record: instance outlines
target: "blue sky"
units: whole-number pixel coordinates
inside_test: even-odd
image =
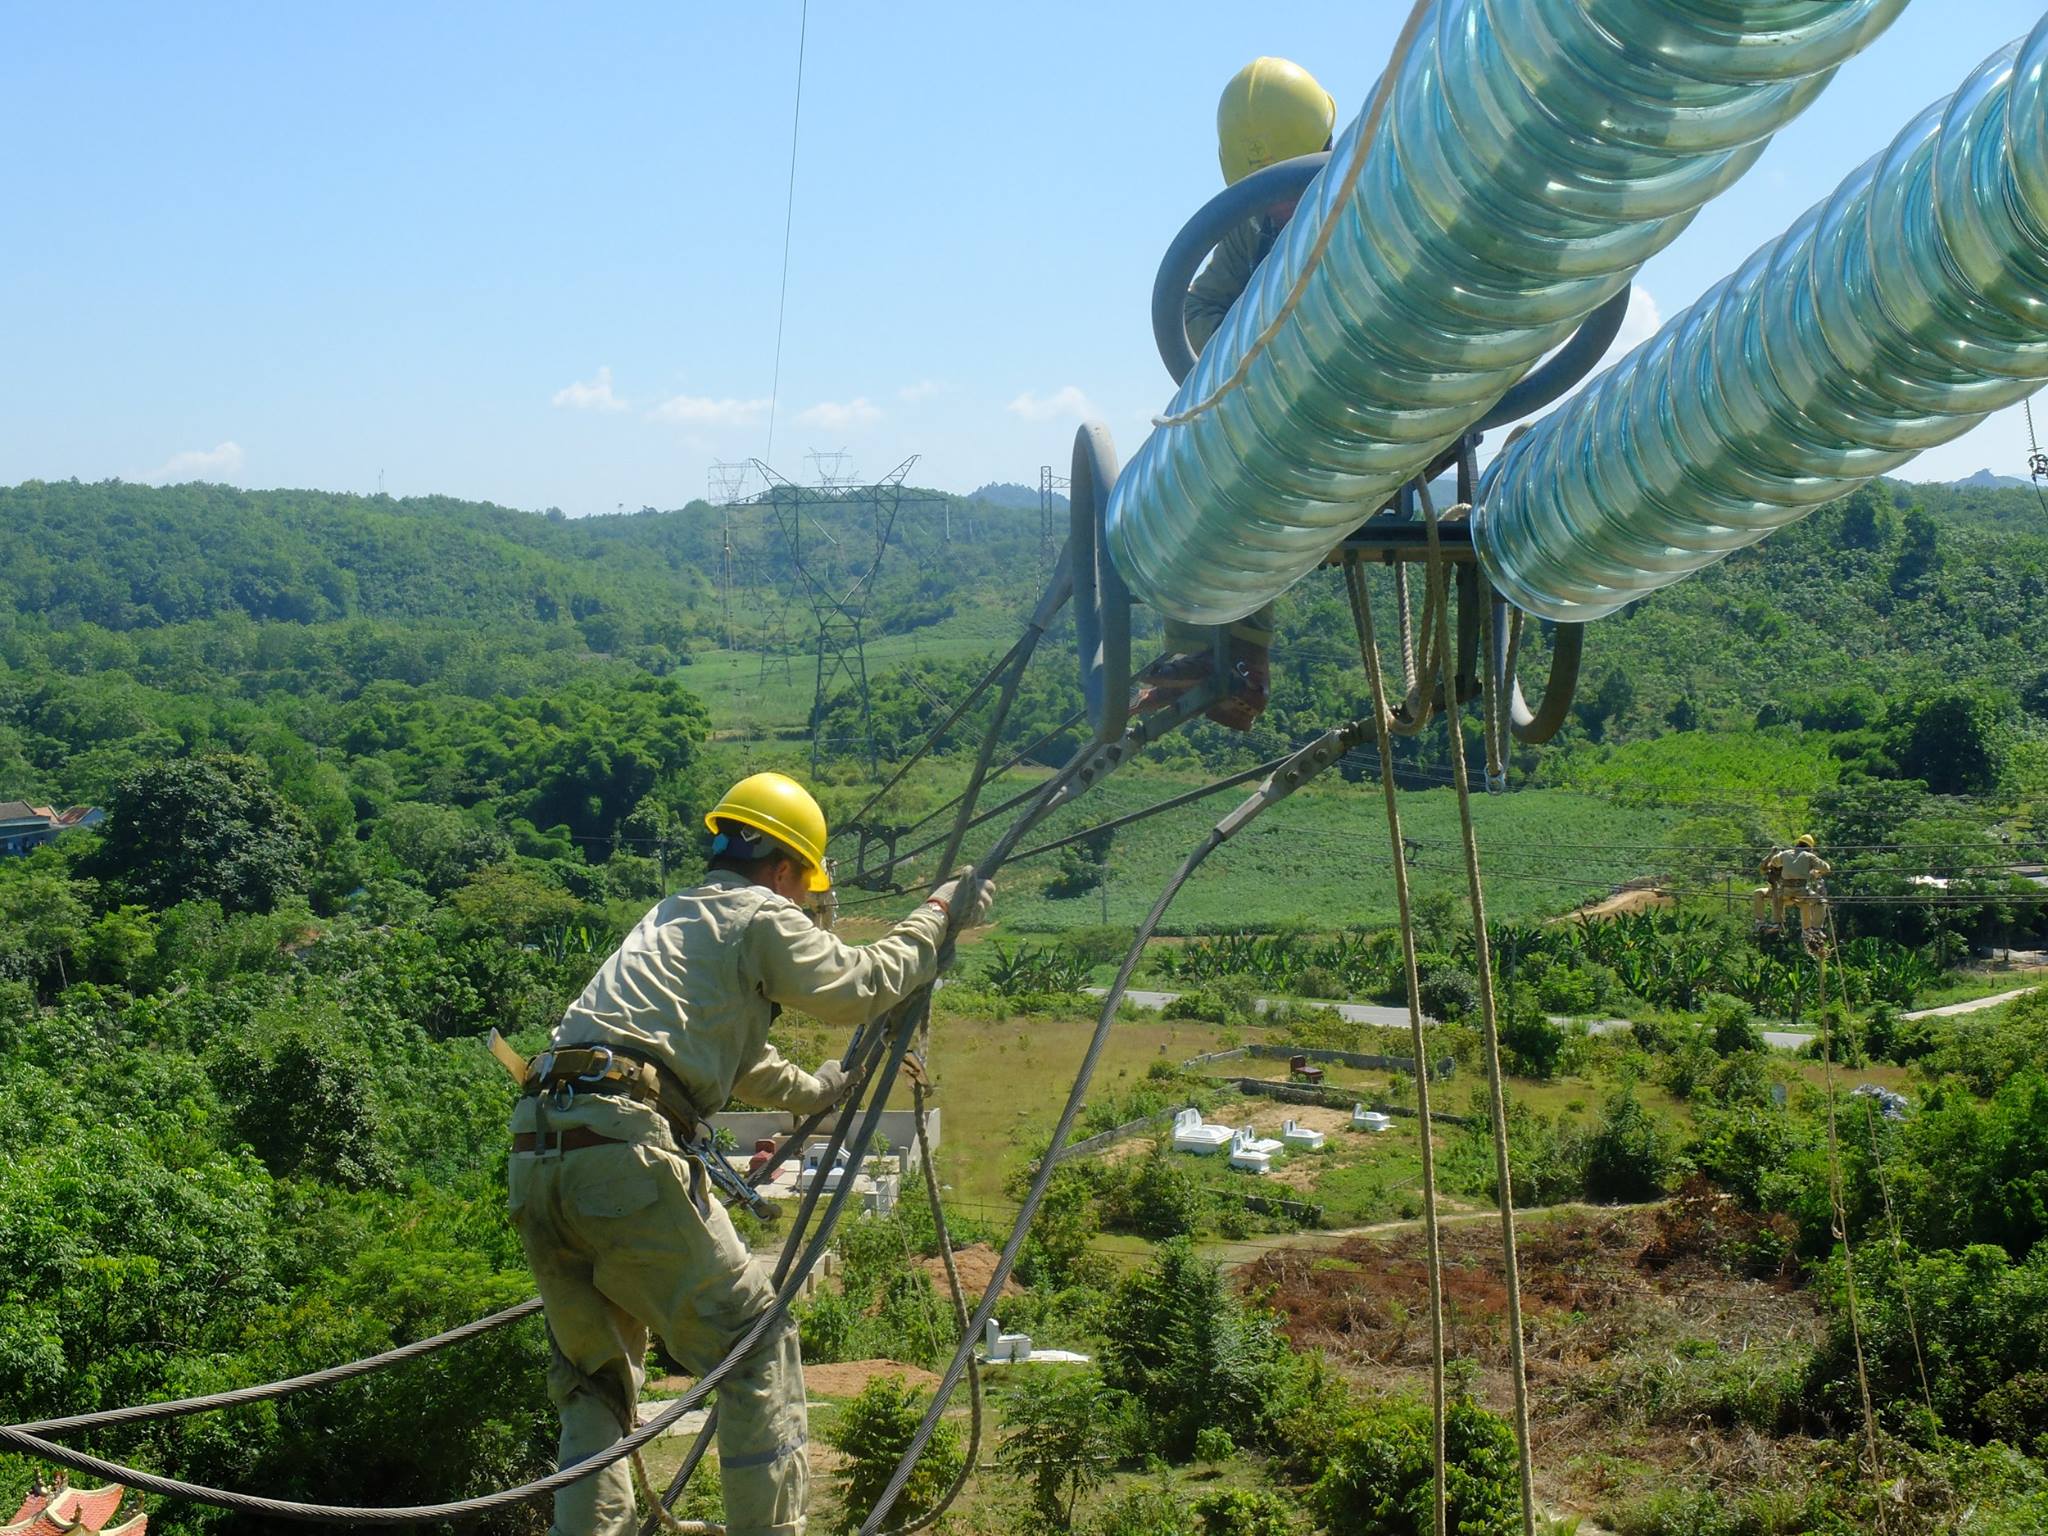
[[[117,6],[15,7],[0,67],[5,222],[0,250],[0,484],[27,478],[227,479],[240,484],[463,495],[580,514],[702,495],[710,461],[766,455],[799,11],[797,0],[710,4]],[[1406,7],[1397,3],[963,5],[812,0],[773,463],[802,479],[807,449],[845,449],[864,476],[921,453],[917,481],[962,490],[1062,461],[1080,413],[1099,413],[1128,457],[1170,391],[1149,339],[1146,302],[1157,257],[1186,215],[1218,187],[1212,112],[1222,81],[1256,53],[1287,54],[1320,73],[1348,119],[1365,100]],[[1643,275],[1635,340],[1775,233],[2041,11],[2009,0],[1920,0]],[[1920,478],[2025,472],[2026,428],[2014,410],[1916,463]]]

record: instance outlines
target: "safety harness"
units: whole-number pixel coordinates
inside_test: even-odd
[[[566,1110],[579,1093],[624,1096],[653,1107],[665,1119],[684,1154],[697,1163],[729,1204],[743,1204],[760,1219],[775,1221],[781,1213],[774,1203],[763,1198],[716,1145],[709,1121],[670,1070],[651,1053],[620,1044],[555,1047],[527,1060],[492,1030],[489,1049],[520,1086],[523,1095],[539,1100],[540,1127],[513,1135],[513,1152],[569,1152],[621,1141],[584,1127],[548,1129],[545,1117],[547,1109]]]

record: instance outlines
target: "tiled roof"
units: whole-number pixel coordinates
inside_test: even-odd
[[[34,818],[38,813],[26,801],[0,801],[0,821],[27,820]]]
[[[119,1507],[125,1490],[117,1483],[86,1489],[60,1487],[50,1492],[31,1493],[12,1521],[0,1528],[0,1536],[76,1536],[80,1533],[100,1533]],[[139,1516],[116,1529],[120,1536],[139,1536],[146,1528],[144,1517]]]

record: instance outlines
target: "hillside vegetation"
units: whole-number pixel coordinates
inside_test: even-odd
[[[654,895],[699,872],[704,808],[744,768],[806,769],[816,734],[827,806],[842,824],[875,786],[862,751],[870,728],[884,769],[913,750],[1014,637],[1045,573],[1035,506],[958,500],[907,514],[868,598],[870,709],[838,682],[815,713],[809,609],[765,515],[704,506],[578,521],[447,500],[37,482],[0,492],[0,798],[104,805],[109,824],[0,865],[0,1399],[23,1418],[237,1385],[360,1355],[505,1305],[530,1284],[501,1210],[507,1082],[477,1043],[494,1026],[530,1048]],[[1922,993],[2000,982],[1953,972],[1973,947],[2040,938],[2037,823],[2048,777],[2048,541],[2028,491],[1881,487],[1594,629],[1585,689],[1557,746],[1516,756],[1510,793],[1478,802],[1505,1019],[1517,1188],[1526,1201],[1677,1202],[1543,1246],[1547,1498],[1637,1536],[1867,1529],[1873,1515],[1838,1227],[1857,1245],[1864,1350],[1902,1532],[1945,1530],[1977,1489],[1987,1531],[2026,1531],[2046,1500],[2041,1189],[2048,1060],[2037,999],[1947,1022],[1900,1018]],[[1292,1256],[1298,1222],[1137,1143],[1060,1181],[1005,1319],[1101,1356],[1079,1387],[999,1393],[998,1491],[965,1507],[959,1530],[1083,1529],[1106,1536],[1405,1530],[1371,1515],[1416,1497],[1415,1295],[1389,1280],[1344,1336],[1320,1275],[1382,1267],[1368,1250]],[[1400,1047],[1326,1012],[1253,998],[1402,998],[1376,757],[1360,753],[1225,849],[1180,898],[1144,976],[1183,995],[1173,1017],[1126,1024],[1084,1120],[1091,1132],[1189,1101],[1250,1118],[1264,1104],[1174,1063],[1182,1046]],[[987,1237],[1044,1137],[1091,1005],[1075,991],[1116,957],[1169,871],[1242,790],[1023,863],[937,1008],[936,1076],[962,1098],[958,1229]],[[545,1337],[531,1324],[423,1367],[253,1411],[108,1432],[94,1446],[198,1478],[343,1501],[458,1496],[546,1466]],[[1048,823],[1050,839],[1249,767],[1365,707],[1338,586],[1319,572],[1282,599],[1273,707],[1248,738],[1203,723]],[[1479,1116],[1476,947],[1463,911],[1445,733],[1402,743],[1397,763],[1426,949],[1420,993],[1459,1069],[1439,1107]],[[849,1239],[846,1290],[805,1313],[812,1359],[937,1359],[943,1309],[903,1263],[935,1242],[909,1215]],[[1459,1431],[1476,1533],[1512,1521],[1493,1281],[1477,1276],[1460,1327]],[[1769,842],[1811,827],[1837,862],[1839,960],[1749,933],[1742,897]],[[1845,1117],[1843,1212],[1830,1206],[1827,1067],[1764,1050],[1760,1033],[1825,1022],[1839,1063],[1910,1095],[1907,1122]],[[1420,1209],[1412,1140],[1294,1170],[1297,1191],[1345,1218],[1397,1220]],[[989,798],[1016,793],[1078,743],[1071,635],[1052,633],[1006,728],[1011,750],[1047,739]],[[866,821],[909,850],[965,777],[984,703]],[[845,921],[858,937],[911,904],[936,852],[864,881],[844,840]],[[1594,1337],[1559,1265],[1629,1266],[1627,1326]],[[1640,877],[1677,893],[1681,911],[1590,925],[1543,921]],[[1478,1207],[1493,1191],[1483,1129],[1444,1127],[1446,1198]],[[879,1395],[820,1428],[851,1447],[885,1442],[904,1405]],[[820,580],[858,579],[860,528],[805,530]],[[1637,1267],[1650,1245],[1728,1306],[1676,1330],[1686,1289]],[[156,1530],[255,1530],[224,1515],[166,1505]],[[1406,1108],[1414,1083],[1386,1072],[1341,1082]],[[738,526],[731,634],[718,585],[728,521]],[[791,1051],[809,1061],[842,1043],[789,1018]],[[1272,1256],[1249,1296],[1213,1259]],[[1557,1017],[1625,1019],[1627,1031],[1592,1038]],[[1194,1411],[1218,1380],[1229,1400],[1214,1426]],[[485,1529],[538,1530],[531,1510]]]

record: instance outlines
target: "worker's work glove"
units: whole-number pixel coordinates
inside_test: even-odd
[[[818,1085],[817,1095],[802,1109],[807,1113],[819,1113],[841,1105],[850,1095],[853,1084],[844,1066],[838,1060],[828,1060],[813,1075]]]
[[[993,880],[984,880],[975,890],[972,910],[961,912],[956,910],[963,884],[972,871],[972,866],[964,866],[955,872],[954,877],[934,890],[928,901],[939,906],[958,918],[958,926],[963,928],[980,925],[986,921],[992,909],[996,892]]]

